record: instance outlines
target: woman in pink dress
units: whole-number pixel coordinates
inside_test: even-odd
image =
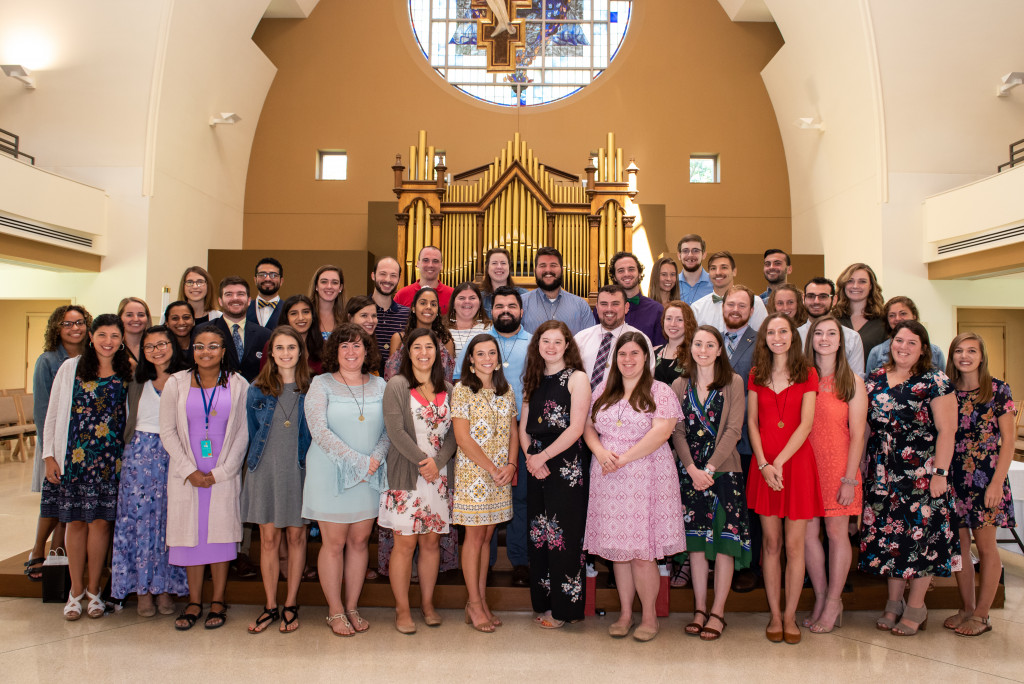
[[[864,383],[854,372],[847,361],[844,337],[838,322],[833,316],[824,316],[810,325],[805,344],[805,352],[820,377],[813,424],[809,438],[817,466],[824,510],[824,524],[829,546],[827,574],[825,553],[820,537],[821,519],[816,517],[808,523],[805,546],[805,565],[815,591],[814,611],[803,623],[813,633],[827,633],[842,625],[843,606],[841,597],[851,564],[852,548],[849,538],[849,519],[861,513],[862,495],[859,468],[865,442],[868,401]]]
[[[606,382],[595,387],[592,411],[584,432],[585,441],[593,453],[584,549],[612,562],[621,606],[619,619],[609,627],[609,635],[619,638],[627,636],[634,624],[632,609],[634,596],[638,594],[642,605],[641,623],[633,635],[637,641],[649,641],[659,633],[655,607],[661,579],[656,561],[685,550],[685,535],[679,482],[672,453],[667,442],[682,415],[679,402],[668,385],[654,380],[650,368],[650,350],[645,336],[638,332],[624,332],[616,342]]]

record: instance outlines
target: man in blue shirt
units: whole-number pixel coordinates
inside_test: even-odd
[[[706,251],[706,243],[700,235],[694,234],[687,234],[680,239],[677,245],[678,258],[682,266],[679,276],[680,299],[690,305],[705,296],[712,293],[713,288],[709,275],[702,265],[703,258]]]
[[[552,247],[543,247],[537,250],[535,261],[535,273],[537,288],[522,297],[523,314],[522,325],[530,334],[545,321],[556,319],[565,323],[573,335],[593,325],[594,321],[590,307],[586,300],[562,289],[562,256],[558,250]]]
[[[791,258],[785,251],[775,248],[765,250],[763,258],[763,271],[768,287],[759,297],[766,302],[771,295],[779,286],[788,282],[788,275],[792,274]]]
[[[523,380],[528,348],[532,335],[521,325],[523,316],[522,297],[515,287],[504,286],[496,289],[493,296],[492,315],[493,326],[488,332],[495,338],[500,352],[504,375],[515,394],[518,415],[521,411],[523,398]],[[512,582],[516,586],[529,586],[529,572],[527,550],[527,516],[526,507],[527,485],[525,455],[521,447],[518,458],[520,476],[512,491],[513,517],[508,524],[506,535],[506,549],[509,560],[513,566]],[[464,360],[466,346],[457,357],[456,367],[461,368]],[[492,539],[492,566],[497,539],[496,534]]]

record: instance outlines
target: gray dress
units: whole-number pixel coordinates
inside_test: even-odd
[[[284,387],[275,407],[271,426],[257,470],[245,474],[241,499],[241,512],[244,523],[271,524],[278,528],[303,526],[306,521],[301,517],[302,499],[305,471],[298,466],[298,403],[299,395],[295,393],[296,383],[287,383]],[[283,427],[287,416],[294,427]]]

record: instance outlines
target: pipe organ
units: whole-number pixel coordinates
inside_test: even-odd
[[[444,150],[428,145],[426,132],[420,130],[417,143],[409,147],[408,168],[398,154],[392,168],[399,209],[397,215],[397,258],[404,264],[402,285],[414,281],[416,256],[424,245],[437,245],[443,252],[445,264],[442,280],[452,286],[465,281],[480,280],[484,273],[484,257],[489,249],[502,246],[511,254],[510,277],[517,285],[533,286],[536,251],[543,246],[555,246],[563,256],[563,288],[593,301],[598,288],[607,281],[607,264],[614,252],[631,249],[634,216],[627,211],[637,192],[635,163],[624,169],[622,149],[615,147],[614,133],[608,133],[606,146],[589,154],[585,180],[542,163],[517,132],[490,162],[448,177]]]

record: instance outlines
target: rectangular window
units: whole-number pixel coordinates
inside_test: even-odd
[[[690,155],[690,183],[716,183],[720,182],[720,171],[719,158],[717,154],[709,155]]]
[[[347,180],[347,152],[343,150],[318,150],[316,173],[316,180]]]

